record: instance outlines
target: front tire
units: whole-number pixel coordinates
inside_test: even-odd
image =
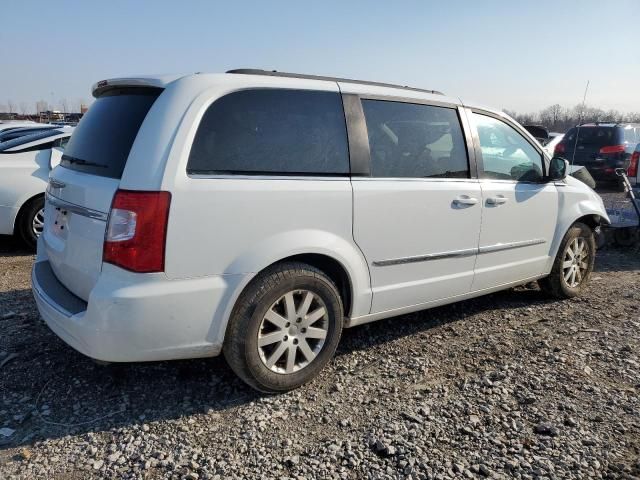
[[[26,205],[22,209],[16,223],[16,232],[26,246],[32,250],[36,250],[37,241],[38,237],[42,232],[44,225],[44,197],[38,197],[33,199]]]
[[[298,262],[286,262],[271,267],[257,276],[242,293],[233,311],[226,334],[223,350],[226,360],[234,372],[246,383],[257,390],[269,393],[284,392],[298,387],[314,378],[333,357],[342,332],[343,320],[343,304],[335,284],[324,272],[312,266]]]
[[[577,221],[568,231],[562,241],[550,274],[537,282],[543,291],[557,298],[571,298],[580,294],[586,286],[593,270],[595,258],[596,245],[593,231],[586,225]]]

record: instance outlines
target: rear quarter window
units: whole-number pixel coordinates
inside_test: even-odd
[[[348,175],[349,165],[345,117],[340,94],[332,92],[279,89],[259,89],[233,92],[215,101],[205,113],[198,127],[188,161],[187,172],[193,174],[304,175]]]

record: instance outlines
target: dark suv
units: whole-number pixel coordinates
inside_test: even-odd
[[[590,123],[571,128],[565,135],[562,141],[556,146],[554,154],[565,158],[574,165],[584,165],[597,182],[618,182],[618,178],[615,173],[615,168],[626,168],[631,177],[635,177],[637,173],[637,159],[634,153],[640,143],[640,124],[606,123]]]

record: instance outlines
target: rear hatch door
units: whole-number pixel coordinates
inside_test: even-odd
[[[107,219],[113,197],[118,188],[131,149],[143,121],[161,91],[157,88],[121,87],[102,92],[79,123],[66,146],[59,165],[51,172],[45,209],[45,226],[41,242],[56,276],[72,293],[87,301],[102,268],[103,245]]]

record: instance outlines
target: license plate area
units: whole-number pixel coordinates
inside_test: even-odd
[[[52,235],[58,238],[66,239],[68,232],[69,216],[69,212],[61,207],[53,207],[52,212],[53,213],[50,227],[50,231]]]

